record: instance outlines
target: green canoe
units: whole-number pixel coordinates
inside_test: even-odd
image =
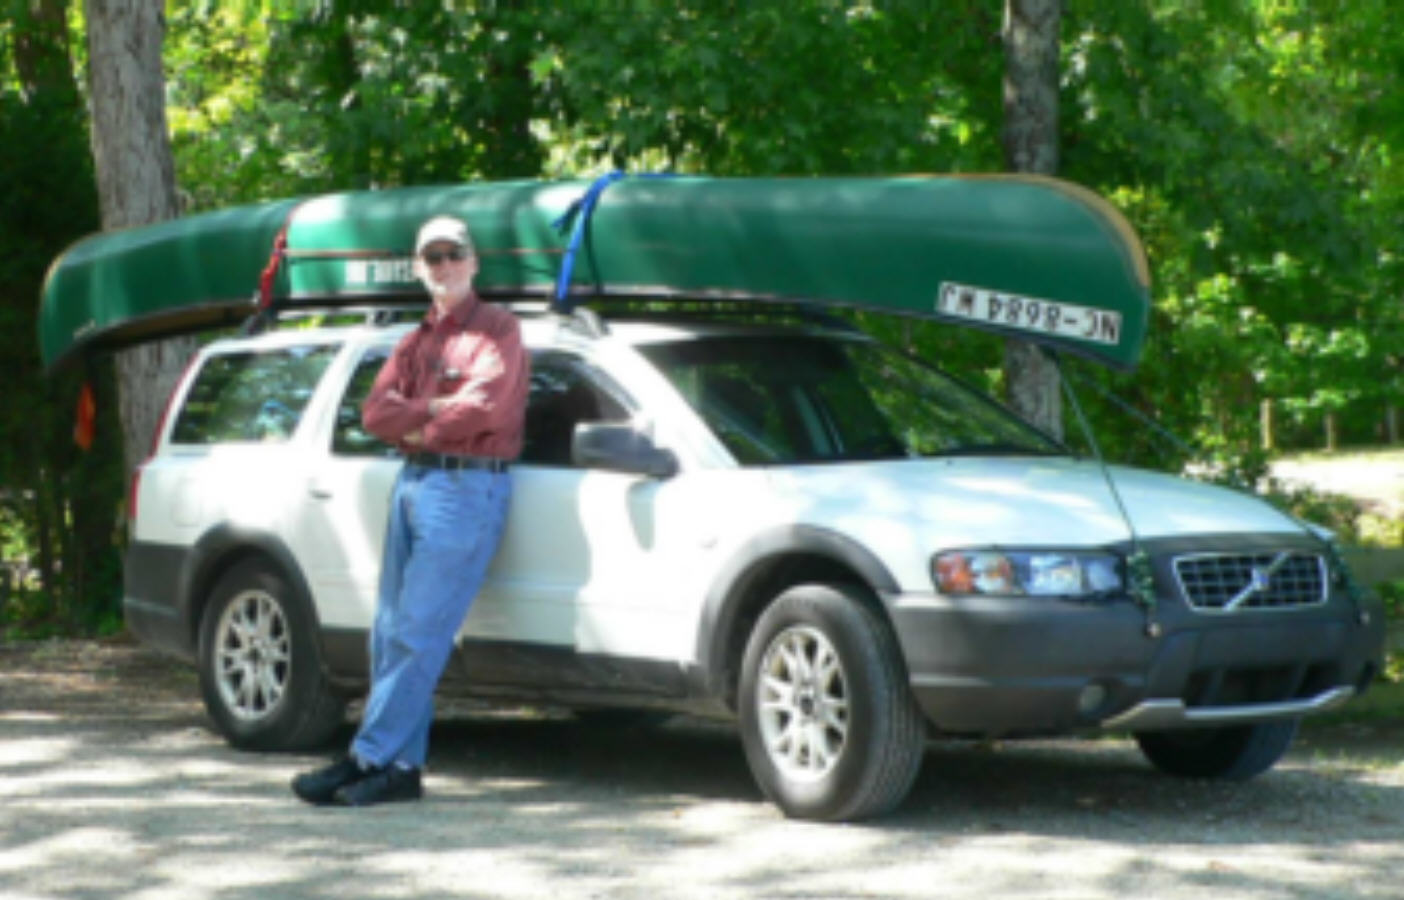
[[[449,213],[468,220],[482,259],[478,290],[490,299],[552,297],[562,268],[569,272],[567,303],[599,296],[806,302],[947,320],[1040,341],[1125,369],[1138,362],[1148,322],[1149,276],[1143,249],[1131,226],[1110,204],[1083,188],[1053,179],[1029,176],[930,176],[803,178],[633,177],[587,182],[497,182],[344,193],[250,205],[89,237],[57,258],[44,286],[39,319],[41,353],[47,369],[84,353],[176,333],[238,323],[264,303],[277,308],[425,301],[409,264],[414,231],[430,215]],[[579,252],[571,251],[571,223],[577,225]]]

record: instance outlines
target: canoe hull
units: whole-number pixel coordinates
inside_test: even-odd
[[[947,320],[1043,341],[1124,369],[1136,365],[1148,322],[1149,284],[1144,253],[1134,232],[1116,210],[1092,193],[1066,182],[1030,176],[941,176],[733,179],[682,177],[625,178],[607,187],[585,223],[569,286],[569,295],[806,302]],[[326,195],[239,207],[87,238],[55,261],[46,284],[40,314],[40,349],[49,368],[84,352],[233,322],[257,310],[261,280],[281,234],[287,245],[268,282],[268,300],[278,307],[426,301],[410,263],[413,235],[419,223],[434,214],[455,214],[468,221],[481,255],[478,289],[490,298],[545,297],[554,293],[570,234],[556,224],[591,185],[586,181],[523,181],[420,187]],[[1094,318],[1090,337],[1068,323],[1081,311]]]

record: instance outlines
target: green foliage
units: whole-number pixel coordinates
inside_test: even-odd
[[[1378,585],[1376,589],[1385,607],[1387,615],[1392,620],[1404,622],[1404,581],[1393,581]]]
[[[1375,589],[1385,608],[1389,638],[1384,669],[1381,674],[1381,680],[1394,684],[1404,684],[1404,581],[1393,581],[1377,585]]]
[[[167,55],[171,60],[171,121],[180,182],[195,208],[210,208],[250,199],[354,188],[538,175],[545,154],[529,127],[533,96],[528,65],[537,34],[534,14],[503,3],[475,13],[454,11],[442,3],[364,2],[302,5],[253,21],[245,11],[184,6],[171,12]]]
[[[1359,537],[1358,543],[1363,546],[1396,547],[1404,547],[1404,519],[1381,514],[1368,510],[1363,510],[1356,519],[1357,530]]]
[[[191,210],[328,190],[490,178],[580,175],[615,167],[737,174],[968,172],[1000,168],[1002,54],[999,5],[977,0],[932,4],[798,0],[792,3],[535,4],[517,0],[196,0],[167,6],[168,109],[181,188]],[[1345,441],[1374,441],[1384,407],[1404,393],[1404,267],[1397,236],[1404,231],[1404,91],[1404,40],[1391,0],[1226,3],[1219,0],[1088,0],[1067,6],[1063,19],[1061,175],[1105,193],[1126,213],[1147,243],[1153,275],[1154,315],[1144,364],[1130,377],[1069,362],[1106,456],[1177,470],[1189,464],[1219,480],[1254,484],[1266,468],[1257,415],[1261,401],[1272,400],[1282,446],[1319,444],[1323,415],[1336,417]],[[33,302],[45,265],[74,237],[97,226],[85,132],[77,100],[56,88],[21,91],[14,42],[33,24],[18,5],[0,19],[0,289],[0,348],[23,403],[0,415],[0,503],[29,555],[59,558],[66,527],[81,522],[95,561],[111,525],[121,473],[96,472],[96,496],[77,500],[79,460],[67,439],[76,381],[40,381],[33,343]],[[923,322],[861,317],[868,328],[995,391],[1000,387],[1001,342],[987,335]],[[1332,522],[1345,516],[1324,498],[1292,496],[1282,502]],[[70,55],[82,65],[82,33],[72,32]],[[96,562],[79,567],[96,579],[104,567]],[[1356,523],[1362,539],[1379,526]]]
[[[913,4],[714,4],[489,4],[470,11],[444,4],[364,3],[297,4],[281,14],[251,20],[247,10],[192,4],[171,11],[167,55],[171,62],[170,114],[181,183],[196,207],[321,190],[519,176],[574,175],[615,167],[737,174],[792,174],[990,169],[998,166],[999,85],[998,15],[983,3],[968,2],[929,9]],[[943,47],[943,60],[932,65],[934,46]]]
[[[1399,389],[1399,268],[1392,254],[1401,219],[1399,184],[1380,164],[1398,155],[1401,121],[1385,122],[1374,112],[1404,62],[1404,48],[1383,2],[1343,5],[1181,3],[1124,4],[1105,0],[1075,6],[1069,13],[1065,65],[1064,174],[1105,191],[1127,212],[1147,242],[1156,281],[1152,337],[1132,402],[1210,457],[1245,456],[1259,440],[1256,413],[1261,399],[1277,400],[1288,442],[1320,433],[1300,429],[1334,410],[1358,437],[1368,434]]]
[[[520,175],[577,175],[614,167],[747,174],[992,170],[1000,166],[1002,56],[998,10],[974,0],[943,5],[806,1],[789,4],[409,4],[387,0],[189,5],[171,11],[172,113],[181,183],[196,207],[330,189]],[[1168,451],[1144,429],[1127,429],[1121,413],[1093,415],[1111,457],[1176,467],[1191,459],[1245,476],[1261,466],[1257,405],[1274,400],[1282,444],[1318,441],[1322,415],[1334,413],[1347,440],[1368,437],[1400,386],[1404,312],[1388,300],[1404,291],[1394,238],[1404,218],[1404,181],[1396,164],[1403,119],[1378,115],[1401,104],[1391,86],[1404,58],[1385,0],[1326,5],[1092,1],[1069,8],[1064,20],[1062,155],[1065,176],[1103,191],[1126,212],[1145,239],[1153,263],[1155,307],[1146,361],[1133,379],[1101,372],[1090,377],[1188,446]],[[997,386],[1001,344],[950,329],[898,322],[878,325],[915,350]]]
[[[1272,481],[1266,493],[1267,498],[1280,508],[1287,510],[1298,518],[1330,529],[1337,535],[1337,539],[1342,545],[1353,546],[1362,543],[1359,527],[1359,502],[1343,495],[1302,487],[1288,487]]]
[[[111,627],[120,595],[117,549],[117,507],[123,490],[115,422],[116,401],[109,369],[99,364],[88,373],[73,371],[46,378],[39,369],[35,300],[52,257],[79,237],[98,228],[97,206],[84,112],[71,82],[24,79],[11,71],[0,83],[0,316],[0,366],[6,373],[6,395],[14,399],[0,408],[0,530],[6,574],[0,606],[0,627],[25,631],[88,631]],[[98,440],[92,452],[84,455],[72,443],[73,417],[79,381],[90,374],[99,400]],[[12,21],[7,36],[15,41],[23,34],[22,21]],[[36,70],[51,70],[52,61],[34,64]]]
[[[534,73],[548,100],[548,125],[563,141],[552,163],[566,171],[608,165],[731,174],[797,174],[987,169],[998,165],[999,91],[998,16],[986,3],[841,5],[812,1],[789,4],[737,4],[693,3],[646,5],[604,13],[583,7],[557,13],[544,31],[553,37],[551,49],[538,55]]]

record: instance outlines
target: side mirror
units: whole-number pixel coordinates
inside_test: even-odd
[[[572,460],[575,465],[666,479],[676,474],[679,468],[677,458],[672,451],[657,447],[649,436],[627,423],[585,422],[575,425],[572,437]]]

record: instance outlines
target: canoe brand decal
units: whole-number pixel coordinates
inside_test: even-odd
[[[347,260],[345,266],[345,281],[346,285],[373,285],[409,283],[415,281],[412,258],[405,258],[360,260]]]
[[[999,328],[1108,345],[1117,345],[1122,337],[1122,316],[1118,312],[1014,294],[945,281],[940,287],[935,306],[938,314]]]

